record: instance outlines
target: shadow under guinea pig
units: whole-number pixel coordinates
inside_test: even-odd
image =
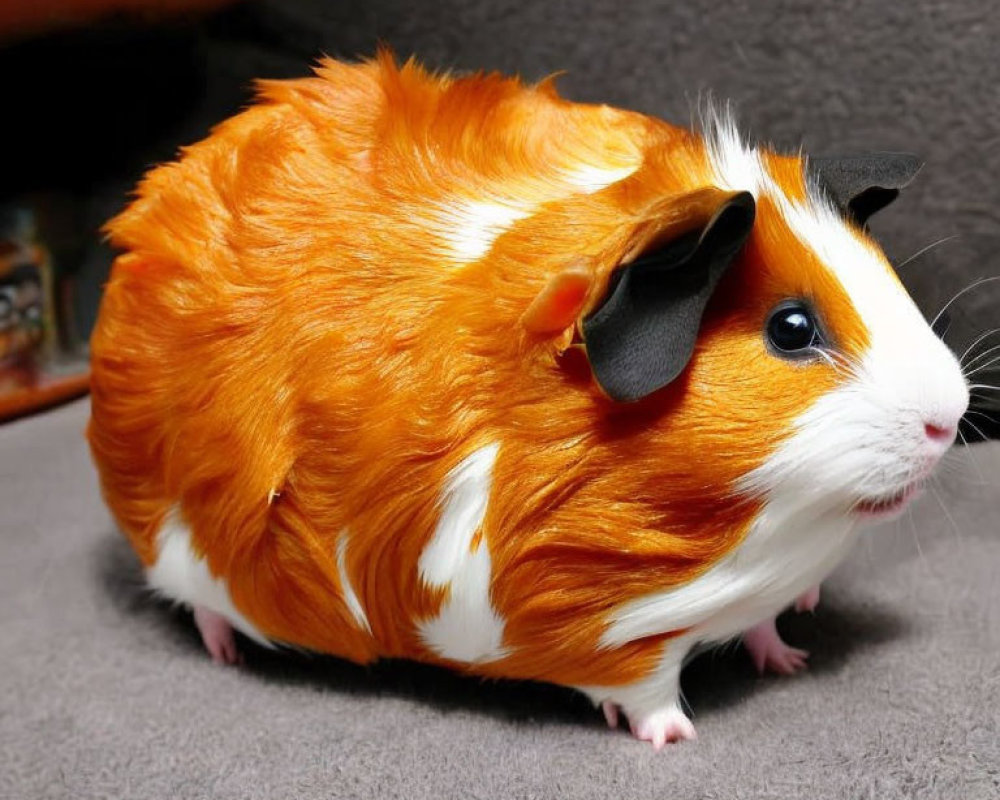
[[[472,709],[513,722],[535,719],[574,725],[604,723],[586,698],[576,691],[539,682],[485,679],[461,675],[439,667],[407,661],[385,660],[363,667],[339,658],[284,648],[269,650],[240,635],[238,643],[245,660],[242,671],[260,680],[341,693],[407,697],[447,710]],[[856,606],[830,586],[825,586],[823,600],[816,614],[787,614],[779,619],[779,629],[790,644],[810,650],[809,671],[818,674],[839,668],[856,650],[905,635],[905,621],[884,610]],[[162,638],[165,648],[187,649],[209,660],[189,612],[157,598],[145,585],[139,562],[125,540],[116,533],[102,539],[95,554],[98,578],[121,616]],[[745,696],[791,678],[776,676],[758,677],[744,649],[736,643],[702,652],[684,668],[681,691],[696,718],[733,705]]]

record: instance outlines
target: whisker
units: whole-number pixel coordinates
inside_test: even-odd
[[[936,491],[932,481],[928,486],[943,512],[950,523],[957,540],[961,542],[961,534],[952,516],[941,499],[937,491]]]
[[[997,355],[987,362],[978,366],[974,369],[963,376],[968,378],[997,363],[1000,362],[1000,355]]]
[[[975,452],[963,432],[959,428],[958,434],[964,445],[966,453],[973,464],[980,481],[980,485],[986,485],[986,480],[981,468],[979,461],[975,454]]]
[[[952,240],[958,238],[959,234],[955,234],[938,240],[924,247],[896,266],[895,269],[900,270],[908,264],[930,250],[942,244]]]
[[[919,535],[914,518],[913,505],[911,503],[907,510],[907,515],[910,525],[913,538],[921,563],[926,566],[927,562],[922,549]]]
[[[839,369],[839,366],[827,351],[820,347],[813,347],[809,350],[822,358],[835,369]]]
[[[1000,276],[992,276],[980,279],[974,282],[957,293],[945,304],[934,318],[930,325],[933,329],[946,310],[957,300],[973,289],[990,282],[1000,280]]]
[[[977,390],[985,390],[1000,391],[1000,386],[997,386],[985,384],[972,384],[968,387],[970,391]]]
[[[1000,349],[1000,345],[994,345],[970,359],[969,362],[963,365],[963,370],[967,369],[975,365],[979,361],[985,357],[987,357],[994,352]]]
[[[988,331],[976,338],[962,354],[959,359],[960,363],[964,363],[965,358],[974,348],[978,344],[982,341],[995,333],[1000,332],[1000,328],[995,328]]]
[[[981,437],[983,441],[989,441],[989,437],[985,435],[981,429],[970,420],[964,417],[964,421]],[[987,419],[992,421],[988,415],[970,409],[966,414],[977,414]]]

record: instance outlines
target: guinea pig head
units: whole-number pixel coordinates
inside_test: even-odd
[[[790,514],[860,519],[892,515],[904,507],[951,444],[968,403],[968,389],[957,360],[924,320],[865,226],[869,215],[891,201],[920,165],[911,157],[888,155],[816,160],[778,155],[745,145],[727,120],[712,128],[705,142],[703,188],[690,188],[686,224],[666,226],[615,265],[596,293],[585,269],[563,273],[539,295],[525,319],[535,324],[562,301],[570,308],[582,307],[575,329],[576,349],[585,353],[599,401],[597,446],[617,448],[620,480],[639,496],[665,495],[669,514],[698,514],[722,504],[725,493],[773,499]]]

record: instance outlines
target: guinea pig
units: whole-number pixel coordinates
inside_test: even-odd
[[[212,657],[235,662],[234,627],[259,642],[297,646],[364,663],[380,657],[412,658],[483,676],[549,681],[586,692],[614,727],[623,712],[636,736],[655,745],[695,736],[679,701],[679,671],[692,648],[745,635],[757,664],[790,673],[806,655],[785,646],[774,629],[773,616],[791,604],[815,606],[818,585],[850,549],[863,522],[896,514],[913,498],[953,439],[970,397],[957,359],[931,330],[865,228],[868,216],[891,200],[920,167],[913,157],[889,154],[813,160],[747,144],[726,112],[709,110],[699,130],[686,130],[637,113],[562,100],[549,80],[533,86],[494,74],[438,75],[383,54],[362,64],[323,61],[311,78],[261,83],[259,101],[144,178],[131,205],[107,225],[117,256],[92,340],[93,396],[89,438],[107,502],[158,593],[189,606]]]

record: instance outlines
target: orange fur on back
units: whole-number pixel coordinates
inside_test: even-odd
[[[93,417],[89,434],[107,501],[146,566],[156,561],[156,534],[171,509],[178,506],[213,574],[226,578],[235,606],[268,637],[365,662],[381,654],[440,661],[420,640],[415,623],[437,614],[445,595],[422,584],[417,562],[436,525],[445,477],[464,457],[492,441],[500,444],[482,534],[491,548],[493,605],[505,622],[504,659],[464,668],[491,675],[542,679],[572,685],[629,683],[649,672],[670,633],[609,650],[597,647],[609,613],[620,603],[698,576],[742,539],[760,504],[735,489],[783,440],[804,403],[830,389],[837,375],[819,363],[791,363],[769,357],[760,331],[769,309],[786,296],[806,296],[831,305],[832,334],[847,353],[862,351],[866,335],[850,304],[765,201],[759,204],[754,236],[712,297],[689,368],[672,385],[635,404],[614,404],[595,386],[572,330],[538,333],[519,324],[534,299],[561,270],[582,263],[594,278],[581,315],[599,302],[612,270],[661,234],[705,224],[711,180],[703,143],[696,135],[637,114],[562,101],[549,81],[533,87],[497,75],[437,76],[384,55],[360,66],[325,61],[312,78],[262,84],[260,102],[146,177],[134,203],[108,226],[119,249],[93,341]],[[346,606],[336,566],[336,541],[348,529],[347,573],[370,621],[371,633],[360,629]],[[774,174],[791,195],[804,192],[801,160],[774,158]],[[483,207],[502,217],[494,229],[483,229]],[[485,252],[469,229],[490,240]],[[611,175],[606,188],[587,183]]]

